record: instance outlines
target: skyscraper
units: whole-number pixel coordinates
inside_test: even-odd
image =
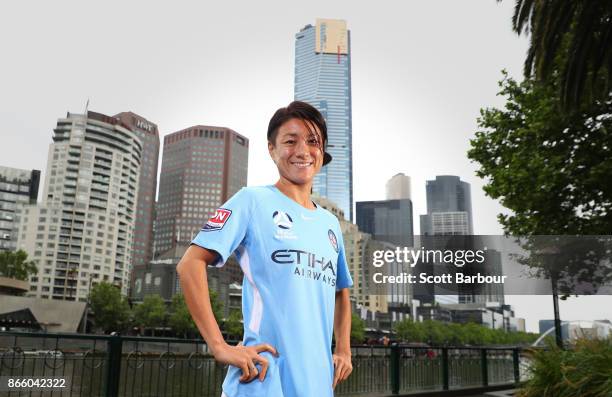
[[[435,180],[426,181],[427,210],[427,214],[420,217],[421,235],[469,235],[473,234],[473,225],[470,184],[462,181],[458,176],[436,176]]]
[[[414,234],[413,229],[413,206],[410,197],[410,178],[402,173],[394,175],[386,184],[387,199],[378,201],[364,201],[356,203],[356,220],[359,230],[371,234],[374,240],[382,241],[402,247],[412,247]]]
[[[373,239],[386,242],[401,247],[413,247],[413,209],[411,199],[399,199],[397,200],[366,201],[356,202],[356,219],[359,230],[372,235]]]
[[[114,116],[133,131],[139,138],[142,144],[142,151],[141,170],[138,182],[138,195],[133,244],[132,263],[134,269],[146,265],[152,258],[153,238],[154,207],[157,188],[157,175],[160,144],[159,134],[157,126],[144,118],[131,112],[123,112]]]
[[[176,246],[177,242],[189,243],[207,220],[219,206],[246,184],[247,180],[248,148],[248,139],[228,128],[198,125],[165,136],[160,179],[160,185],[155,228],[155,254],[160,254]]]
[[[39,271],[38,275],[30,277],[31,288],[29,296],[44,298],[85,301],[88,295],[90,282],[108,281],[120,287],[123,295],[127,295],[131,271],[132,245],[137,204],[138,184],[141,162],[142,144],[137,135],[116,118],[89,111],[86,115],[70,114],[58,121],[49,150],[42,205],[26,205],[19,210],[18,248],[23,248],[37,264]]]
[[[386,184],[386,199],[389,200],[407,199],[411,199],[411,182],[410,177],[402,173],[398,173],[391,178]]]
[[[16,236],[14,232],[16,217],[15,215],[17,207],[23,204],[35,204],[37,199],[40,179],[40,170],[26,170],[0,166],[0,251],[12,251],[16,250]]]
[[[313,191],[337,204],[349,220],[353,220],[352,130],[351,79],[351,68],[350,33],[344,20],[317,19],[315,26],[308,25],[296,34],[295,55],[294,99],[306,102],[316,107],[326,119],[328,131],[328,152],[333,156],[333,161],[322,169],[314,179]]]

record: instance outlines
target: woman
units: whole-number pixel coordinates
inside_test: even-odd
[[[277,111],[271,119],[268,128],[268,151],[279,171],[279,180],[272,186],[243,188],[218,210],[197,235],[177,267],[183,292],[192,317],[218,363],[230,364],[223,386],[223,392],[226,397],[259,396],[286,397],[331,397],[336,384],[346,379],[352,370],[350,346],[350,329],[351,315],[348,289],[352,284],[345,257],[342,235],[338,220],[330,213],[312,202],[310,196],[314,177],[332,158],[324,150],[327,139],[326,121],[315,108],[308,104],[296,101]],[[236,254],[244,274],[242,303],[244,324],[244,340],[237,346],[230,346],[223,339],[210,305],[206,275],[206,265],[222,266],[232,253]],[[336,341],[335,353],[331,353],[332,330]]]

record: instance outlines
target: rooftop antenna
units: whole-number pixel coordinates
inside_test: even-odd
[[[89,100],[89,99],[88,97],[85,105],[84,114],[85,118],[87,118],[88,114]]]

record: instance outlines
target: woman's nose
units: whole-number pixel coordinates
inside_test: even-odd
[[[309,149],[309,147],[306,141],[307,140],[299,139],[297,140],[296,149],[296,154],[300,154],[303,155],[308,153]]]

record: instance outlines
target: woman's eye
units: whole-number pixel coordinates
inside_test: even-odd
[[[296,142],[293,140],[288,140],[284,142],[287,144],[292,144]]]

